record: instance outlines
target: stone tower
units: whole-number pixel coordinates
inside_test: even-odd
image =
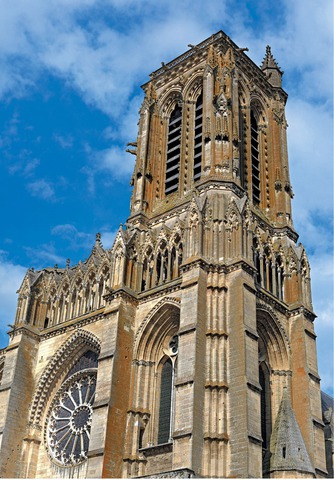
[[[8,347],[1,352],[0,420],[1,448],[0,473],[1,477],[193,477],[326,477],[325,447],[311,295],[309,262],[293,226],[291,210],[292,191],[287,154],[285,107],[287,95],[282,88],[282,73],[268,47],[260,69],[221,31],[151,74],[150,81],[143,86],[145,96],[140,112],[139,133],[129,152],[136,155],[130,217],[119,230],[111,250],[105,250],[98,235],[89,259],[74,267],[28,270],[19,292],[18,308]]]

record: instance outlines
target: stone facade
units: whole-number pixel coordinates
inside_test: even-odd
[[[120,227],[111,250],[104,250],[98,233],[90,258],[74,267],[28,270],[20,289],[16,319],[10,333],[10,345],[0,352],[0,476],[5,477],[51,478],[150,477],[154,478],[227,477],[327,477],[326,456],[311,295],[310,270],[306,253],[293,227],[291,211],[292,188],[290,183],[287,153],[285,107],[287,95],[282,88],[282,73],[268,47],[260,69],[221,31],[151,74],[140,113],[139,133],[129,152],[136,155],[130,216],[125,227]]]

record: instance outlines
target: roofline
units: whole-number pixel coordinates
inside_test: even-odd
[[[237,61],[239,55],[249,64],[251,68],[255,68],[263,78],[263,79],[267,81],[266,75],[260,67],[245,53],[244,49],[242,49],[226,34],[221,30],[212,35],[195,46],[195,48],[191,48],[185,52],[164,65],[150,74],[150,80],[141,85],[141,88],[145,90],[145,86],[168,70],[183,62],[184,60],[189,58],[196,54],[198,51],[218,42],[219,40],[223,39],[228,45],[232,47],[235,53],[237,53],[236,58]],[[288,96],[284,89],[280,88],[281,91],[287,96]],[[272,89],[273,87],[268,82],[268,83]]]

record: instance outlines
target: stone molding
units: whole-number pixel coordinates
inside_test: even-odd
[[[259,287],[256,291],[257,301],[257,305],[261,305],[264,307],[271,309],[272,312],[274,308],[275,309],[282,313],[287,317],[291,314],[287,306],[282,302],[281,302],[269,292],[261,288],[260,290]]]
[[[41,341],[43,341],[56,336],[63,334],[71,330],[82,328],[86,325],[96,322],[103,319],[106,315],[103,313],[98,313],[98,314],[86,316],[88,314],[85,314],[84,318],[80,320],[76,318],[67,323],[62,323],[55,326],[53,331],[44,333],[40,335]],[[111,312],[107,312],[108,315]],[[105,308],[103,306],[103,311]]]
[[[272,308],[268,305],[262,302],[258,301],[257,302],[256,306],[257,308],[257,312],[261,311],[261,310],[270,315],[283,337],[286,343],[287,349],[288,347],[289,352],[291,352],[291,347],[290,342],[288,336],[284,327]]]
[[[142,292],[138,294],[138,298],[141,304],[155,299],[156,298],[160,298],[162,293],[165,294],[170,294],[174,292],[179,291],[181,282],[182,282],[182,278],[180,276],[179,278],[171,281],[162,285],[156,286],[148,290]],[[174,296],[170,298],[175,298]]]
[[[41,424],[42,415],[51,389],[56,379],[63,373],[65,364],[85,347],[93,350],[97,353],[99,353],[101,344],[100,340],[93,334],[87,331],[78,329],[74,333],[55,353],[45,368],[37,385],[33,399],[29,419],[29,424],[37,428],[41,427],[40,422]]]
[[[144,332],[145,328],[158,311],[164,306],[168,304],[168,305],[172,305],[180,309],[181,300],[179,298],[171,297],[165,297],[155,305],[152,309],[144,319],[139,326],[135,336],[133,346],[134,344],[134,351],[137,351],[138,345],[138,341],[140,338],[142,333]]]
[[[193,478],[195,477],[195,473],[191,470],[186,468],[181,468],[183,469],[172,470],[174,471],[168,471],[156,474],[146,475],[139,477],[134,477],[137,478]]]

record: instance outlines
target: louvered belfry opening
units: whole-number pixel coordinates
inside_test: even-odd
[[[172,390],[172,379],[173,375],[172,373],[173,369],[171,360],[167,359],[162,368],[161,374],[160,397],[159,419],[158,440],[158,444],[168,443],[170,434],[171,410]]]
[[[254,111],[251,111],[251,151],[252,173],[252,195],[253,203],[259,205],[260,203],[260,170],[259,147],[259,138],[258,123],[254,115]]]
[[[167,195],[178,190],[179,180],[180,161],[181,143],[181,133],[182,113],[181,109],[177,104],[170,117],[169,123],[167,145],[166,175],[165,182],[165,194]]]
[[[202,94],[198,98],[196,103],[195,114],[194,150],[194,181],[198,180],[201,176],[202,158],[202,141],[203,119],[203,99]]]

